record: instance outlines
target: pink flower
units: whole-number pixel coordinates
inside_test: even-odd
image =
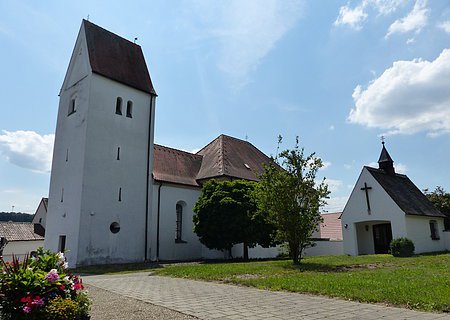
[[[45,279],[49,281],[50,282],[54,282],[58,280],[59,278],[59,276],[56,269],[51,269],[49,273],[47,273],[46,277],[45,275]]]
[[[23,312],[26,313],[30,313],[32,310],[30,307],[26,306],[24,307],[23,308]]]

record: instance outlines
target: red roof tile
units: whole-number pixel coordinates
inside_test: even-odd
[[[9,241],[18,241],[39,240],[43,240],[44,238],[34,233],[34,227],[32,223],[22,222],[0,222],[0,237],[4,237]]]
[[[320,232],[321,238],[328,238],[331,240],[341,240],[343,239],[342,232],[342,228],[341,221],[339,218],[341,214],[339,211],[338,213],[334,213],[322,214],[323,221],[320,225]]]
[[[90,63],[93,72],[145,92],[156,95],[147,67],[142,51],[140,46],[92,23],[86,20],[83,20],[87,44]]]

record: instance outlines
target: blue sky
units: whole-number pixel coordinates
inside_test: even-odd
[[[40,2],[3,0],[0,4],[0,71],[1,104],[0,131],[0,211],[18,211],[34,213],[41,197],[48,195],[51,159],[59,92],[82,19],[89,17],[90,21],[133,41],[136,36],[143,49],[154,85],[158,93],[154,142],[194,152],[222,133],[248,140],[268,155],[275,153],[279,133],[284,137],[283,148],[291,148],[298,134],[306,152],[314,152],[327,163],[319,175],[326,177],[332,190],[328,211],[341,211],[363,166],[375,164],[381,151],[380,136],[386,135],[386,145],[399,171],[405,173],[422,189],[439,185],[450,191],[450,88],[450,4],[445,0],[422,1],[383,0],[333,1],[269,0],[187,1],[78,1],[74,2],[50,1]]]

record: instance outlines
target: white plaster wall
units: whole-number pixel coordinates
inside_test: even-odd
[[[258,245],[253,248],[248,248],[248,255],[250,259],[261,258],[274,258],[278,256],[282,251],[282,250],[281,246],[278,246],[266,248],[265,248]],[[240,244],[236,244],[232,249],[232,254],[233,258],[242,258],[243,256],[243,245],[242,243]]]
[[[415,253],[431,252],[442,251],[446,250],[446,242],[444,230],[444,218],[427,217],[407,215],[406,218],[407,229],[407,233],[406,237],[412,240],[415,246]],[[438,240],[431,240],[431,233],[429,224],[430,220],[436,221],[438,225],[438,232],[440,239]]]
[[[44,240],[32,240],[28,241],[12,241],[7,244],[3,251],[3,259],[8,262],[12,261],[12,256],[19,258],[21,262],[25,256],[33,251],[36,251],[39,247],[43,247],[44,243]]]
[[[192,210],[197,200],[201,193],[201,189],[193,187],[187,187],[179,185],[163,184],[160,190],[160,241],[159,260],[192,260],[202,258],[202,246],[197,236],[193,231],[193,223],[192,219],[194,214]],[[156,261],[156,230],[158,206],[158,194],[159,184],[153,184],[153,208],[151,234],[152,259]],[[186,243],[175,243],[176,233],[176,204],[181,201],[184,203],[183,210],[182,233],[182,238]]]
[[[448,230],[442,232],[443,238],[444,238],[445,250],[450,251],[450,231]]]
[[[59,235],[66,235],[67,258],[70,266],[75,266],[77,262],[78,240],[79,235],[82,185],[85,153],[86,131],[86,123],[88,112],[91,76],[91,72],[87,65],[88,61],[84,32],[82,27],[78,36],[66,76],[60,94],[60,100],[59,104],[50,183],[48,208],[46,226],[45,248],[54,251],[58,251]],[[76,112],[68,116],[69,106],[72,97],[76,97]],[[63,202],[61,199],[63,187],[64,189]],[[66,153],[68,149],[68,161],[66,161]]]
[[[305,249],[304,255],[307,256],[314,256],[335,255],[340,255],[344,254],[343,243],[343,241],[339,240],[331,240],[329,241],[315,241],[316,246]]]
[[[341,218],[343,228],[344,254],[358,255],[357,230],[357,223],[368,221],[390,221],[391,225],[393,238],[404,236],[407,234],[406,230],[405,215],[401,209],[395,203],[373,177],[367,169],[363,168],[353,190],[345,207]],[[370,216],[367,211],[366,195],[362,188],[365,182],[372,188],[369,192],[369,197],[371,208]],[[371,245],[369,243],[361,244],[363,247],[363,251]]]
[[[148,154],[149,125],[152,99],[151,95],[95,74],[93,74],[90,90],[89,110],[87,123],[84,166],[82,172],[83,182],[81,215],[77,265],[136,262],[144,260],[145,252],[145,227]],[[122,98],[122,115],[115,114],[117,96]],[[127,100],[133,101],[132,118],[126,117]],[[120,223],[120,231],[114,235],[110,230],[110,225],[114,222]],[[153,155],[153,142],[151,136],[150,153],[152,159]],[[117,160],[117,150],[120,146],[120,160]],[[119,188],[121,188],[121,201],[119,201]]]

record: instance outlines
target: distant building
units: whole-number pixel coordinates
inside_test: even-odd
[[[11,261],[13,255],[21,259],[22,259],[33,251],[36,251],[38,247],[42,247],[44,244],[44,237],[34,233],[34,227],[32,223],[26,222],[0,222],[0,251],[4,261]]]
[[[46,220],[48,204],[48,198],[42,198],[35,213],[33,217],[32,223],[34,227],[34,233],[35,233],[43,237],[45,237],[45,232]]]
[[[344,209],[341,217],[343,229],[344,249],[345,253],[350,255],[388,253],[390,241],[394,238],[407,237],[414,242],[417,253],[450,250],[450,232],[444,232],[444,215],[437,209],[433,205],[406,175],[396,173],[393,165],[393,161],[383,143],[381,154],[378,163],[380,168],[364,167],[359,177]]]

